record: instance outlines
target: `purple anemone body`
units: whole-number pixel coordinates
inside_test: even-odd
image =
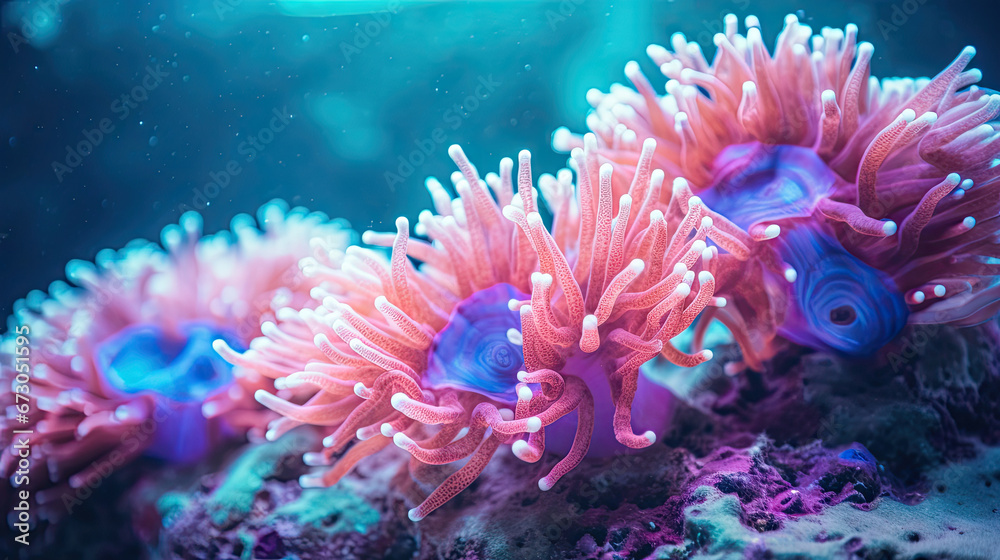
[[[742,228],[747,229],[758,223],[773,223],[786,219],[810,217],[820,199],[829,195],[841,180],[812,149],[789,145],[768,146],[758,142],[729,146],[721,152],[715,161],[715,180],[711,188],[699,194],[706,204]]]
[[[778,333],[794,342],[817,349],[832,350],[854,356],[869,355],[889,341],[905,326],[909,313],[902,295],[888,276],[847,252],[815,208],[818,201],[834,192],[842,181],[811,148],[787,145],[769,146],[755,142],[731,146],[722,151],[715,163],[716,182],[700,196],[708,205],[744,229],[759,224],[780,224],[783,232],[772,243],[780,258],[794,269],[794,280],[790,283],[779,274],[772,275],[773,286],[789,291],[788,308]]]

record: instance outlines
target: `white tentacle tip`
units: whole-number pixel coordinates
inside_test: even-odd
[[[398,432],[393,428],[391,424],[386,422],[380,426],[380,431],[384,437],[393,438]]]
[[[408,518],[413,522],[418,522],[422,520],[425,516],[420,514],[417,508],[413,508],[408,511]]]
[[[690,294],[691,290],[690,284],[686,283],[681,283],[675,288],[674,292],[678,294],[678,296],[687,298],[686,297]]]
[[[497,410],[502,420],[510,422],[514,419],[515,415],[514,411],[508,408],[501,408]]]
[[[797,279],[798,275],[797,270],[791,267],[789,267],[784,270],[784,277],[786,281],[790,283],[794,283]]]
[[[547,478],[543,478],[538,481],[538,486],[541,491],[546,492],[550,490],[554,485],[548,481]]]
[[[779,225],[775,224],[771,224],[765,228],[764,235],[766,239],[773,239],[779,236],[781,229]]]
[[[212,343],[212,347],[215,352],[221,355],[225,352],[230,349],[229,345],[222,339],[215,339]]]
[[[308,466],[325,466],[330,464],[330,462],[323,453],[308,452],[303,455],[303,462]]]
[[[522,382],[526,382],[526,380],[528,373],[523,370],[518,372],[516,377],[518,381]]]
[[[212,401],[204,402],[201,408],[203,416],[206,418],[212,418],[220,411],[221,407],[217,402]],[[123,422],[128,420],[130,415],[128,411],[127,407],[119,406],[114,413],[116,419]]]
[[[714,354],[712,350],[706,349],[701,351],[701,356],[705,359],[703,360],[708,361],[711,360],[714,356]]]
[[[523,337],[520,331],[515,328],[511,328],[507,330],[506,335],[509,342],[519,346],[523,345]]]
[[[533,396],[531,389],[527,386],[521,386],[517,391],[517,396],[520,401],[530,401]]]
[[[919,304],[925,302],[926,296],[923,291],[918,290],[912,295],[912,299],[914,303]]]
[[[883,222],[883,231],[886,236],[890,236],[895,234],[898,228],[897,224],[891,220],[887,220]]]
[[[513,454],[518,458],[522,460],[526,460],[525,457],[530,449],[529,444],[524,440],[519,439],[514,442],[511,447]]]
[[[391,405],[394,409],[399,410],[403,407],[408,403],[410,399],[406,394],[402,393],[396,393],[392,395],[390,401]]]
[[[299,477],[299,485],[304,489],[315,488],[319,488],[323,487],[322,478],[321,476],[313,474],[306,474]]]
[[[365,398],[363,395],[367,390],[367,388],[362,381],[355,384],[354,389],[355,394],[360,397]]]
[[[944,297],[946,294],[946,286],[938,284],[933,287],[933,292],[936,297]]]
[[[540,418],[536,416],[527,419],[526,424],[527,429],[528,433],[535,433],[542,429],[542,422]]]
[[[396,446],[400,448],[406,450],[415,442],[405,434],[401,432],[392,435],[393,442]]]
[[[624,70],[625,74],[630,80],[637,76],[641,71],[638,62],[631,60],[626,63]]]
[[[643,435],[644,438],[651,444],[655,443],[657,439],[656,434],[652,431],[646,431]]]

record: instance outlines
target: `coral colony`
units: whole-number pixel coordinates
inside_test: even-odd
[[[727,325],[753,366],[774,354],[773,334],[810,347],[866,356],[881,348],[908,322],[972,325],[990,319],[999,307],[997,221],[1000,206],[999,125],[990,122],[1000,113],[1000,95],[976,87],[981,71],[965,69],[976,50],[967,46],[949,67],[932,79],[889,78],[880,81],[868,74],[873,45],[856,42],[857,28],[825,29],[817,36],[793,15],[787,16],[772,56],[764,46],[757,17],[747,17],[747,36],[738,34],[736,16],[725,17],[725,32],[715,35],[716,57],[709,64],[698,45],[675,33],[671,51],[653,44],[646,52],[668,79],[665,96],[657,95],[635,61],[625,67],[635,90],[616,84],[607,95],[593,90],[587,96],[595,110],[586,121],[593,134],[580,138],[561,128],[553,137],[555,147],[566,152],[588,145],[614,167],[624,186],[633,173],[635,156],[656,142],[653,168],[662,169],[673,188],[662,192],[668,218],[695,201],[725,234],[716,288],[732,305],[705,313]]]
[[[999,307],[997,227],[1000,198],[999,96],[975,87],[981,72],[965,69],[975,51],[969,46],[935,79],[876,79],[868,75],[873,46],[856,42],[857,28],[812,30],[788,15],[772,55],[763,46],[758,20],[750,16],[745,37],[730,14],[711,63],[678,33],[672,51],[652,45],[647,52],[668,79],[665,95],[658,95],[634,62],[625,67],[633,86],[588,94],[594,109],[583,137],[557,130],[553,145],[570,153],[569,168],[534,180],[527,150],[483,178],[458,146],[452,146],[454,197],[433,177],[426,182],[435,210],[421,212],[412,237],[407,219],[398,218],[395,233],[365,232],[365,247],[349,245],[350,232],[324,216],[272,203],[261,208],[258,221],[239,215],[229,231],[202,238],[200,218],[192,212],[164,231],[162,246],[140,241],[66,268],[73,286],[58,282],[18,303],[1,351],[14,358],[16,328],[30,327],[34,364],[32,396],[43,413],[15,426],[11,406],[3,425],[33,430],[32,479],[17,485],[49,489],[38,498],[53,501],[59,487],[76,488],[143,453],[176,463],[199,460],[223,434],[264,428],[270,441],[303,424],[322,427],[324,448],[303,457],[313,471],[299,479],[303,487],[333,486],[362,460],[393,444],[412,455],[410,466],[461,464],[408,515],[417,522],[470,486],[503,444],[520,460],[537,463],[547,449],[563,456],[537,483],[547,491],[586,457],[651,446],[669,426],[672,396],[640,373],[640,366],[660,355],[678,366],[693,367],[713,358],[699,343],[712,318],[727,326],[749,366],[757,368],[789,342],[855,357],[876,353],[908,323],[976,324],[991,318]],[[7,478],[17,469],[17,451],[6,449],[0,467]],[[694,348],[678,348],[673,339],[694,329]],[[13,359],[4,360],[4,381],[14,380]],[[541,203],[552,213],[550,226],[542,222]]]
[[[67,276],[76,286],[54,282],[47,295],[36,291],[16,304],[9,329],[30,328],[32,363],[31,395],[40,413],[30,415],[30,424],[15,423],[13,417],[4,419],[5,428],[31,430],[31,477],[14,477],[18,457],[15,450],[6,448],[0,461],[0,471],[19,487],[40,488],[39,502],[62,500],[71,509],[75,492],[142,454],[177,463],[200,460],[224,434],[256,428],[269,420],[251,396],[255,390],[268,387],[254,371],[235,370],[212,350],[213,341],[221,338],[242,349],[259,333],[260,320],[273,316],[272,305],[305,301],[311,284],[297,271],[297,260],[321,249],[324,253],[348,245],[349,232],[323,215],[273,202],[259,209],[259,226],[248,214],[235,217],[230,231],[202,238],[200,216],[189,212],[162,232],[163,247],[140,239],[118,251],[106,250],[98,254],[95,264],[75,260],[67,266]],[[4,379],[14,379],[13,360],[4,360]],[[15,339],[9,337],[2,348],[4,355],[13,355]]]

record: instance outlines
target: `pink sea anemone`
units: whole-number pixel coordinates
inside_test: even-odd
[[[387,257],[378,249],[349,247],[344,260],[318,259],[303,262],[303,274],[321,283],[311,307],[278,309],[277,322],[263,325],[264,336],[241,354],[220,340],[216,349],[231,362],[273,378],[279,393],[257,392],[257,400],[284,416],[269,426],[271,440],[302,423],[329,427],[324,452],[306,454],[306,463],[325,468],[300,479],[304,487],[334,484],[361,459],[395,442],[421,464],[441,465],[468,460],[408,514],[412,520],[420,520],[476,480],[500,445],[511,444],[516,457],[538,462],[547,446],[569,450],[538,484],[546,491],[591,451],[602,452],[610,445],[641,448],[651,445],[665,424],[670,402],[654,387],[641,390],[640,365],[660,354],[678,365],[693,366],[711,358],[710,350],[686,355],[670,343],[706,306],[726,304],[714,295],[717,250],[705,246],[718,232],[693,204],[684,218],[668,223],[658,205],[663,174],[651,169],[652,149],[635,158],[636,174],[625,194],[612,198],[613,166],[598,164],[596,152],[574,153],[575,186],[571,170],[539,178],[540,191],[554,217],[550,228],[542,223],[527,150],[520,153],[514,195],[513,162],[507,158],[483,181],[457,145],[448,151],[460,170],[451,177],[458,195],[454,200],[435,179],[426,181],[437,213],[422,212],[416,231],[431,241],[411,238],[407,218],[398,218],[396,234],[367,232],[362,239],[368,244],[392,249]],[[310,386],[316,394],[303,403],[282,392]],[[566,415],[576,426],[568,438],[559,437],[558,420]]]
[[[586,121],[593,134],[581,137],[560,128],[552,140],[559,151],[587,147],[615,166],[616,192],[623,192],[635,170],[634,161],[649,139],[656,139],[653,166],[664,171],[674,188],[663,191],[676,209],[694,200],[730,237],[721,243],[719,293],[728,296],[732,305],[706,313],[728,325],[752,366],[774,353],[775,334],[806,345],[860,355],[878,349],[908,322],[967,325],[987,320],[1000,306],[998,216],[1000,208],[1000,126],[994,120],[1000,112],[1000,96],[973,85],[982,77],[978,70],[964,70],[976,51],[969,46],[934,79],[875,78],[868,75],[873,45],[856,42],[857,28],[812,30],[789,14],[771,55],[763,44],[758,18],[748,16],[746,37],[738,33],[736,16],[725,17],[725,32],[715,36],[716,53],[710,64],[698,45],[675,33],[671,51],[653,44],[646,52],[668,79],[665,96],[657,94],[635,61],[625,67],[635,90],[617,84],[606,94],[591,90],[587,97],[595,109]]]
[[[67,267],[67,277],[75,286],[59,281],[52,284],[47,295],[37,290],[16,303],[2,344],[4,384],[27,385],[27,422],[19,418],[19,403],[9,402],[3,424],[4,449],[0,471],[17,486],[40,487],[39,502],[55,500],[60,486],[79,488],[101,478],[143,453],[171,461],[191,461],[204,455],[223,432],[245,431],[267,421],[268,412],[253,401],[253,391],[270,386],[254,371],[234,369],[215,354],[210,345],[221,336],[237,347],[245,347],[260,333],[259,322],[273,316],[273,305],[289,305],[306,300],[312,284],[298,270],[297,261],[316,252],[343,249],[350,240],[349,230],[321,215],[273,201],[259,209],[259,226],[248,214],[235,217],[231,231],[203,237],[201,217],[190,211],[162,232],[162,246],[138,239],[121,250],[102,250],[94,263],[73,260]],[[19,460],[9,438],[13,429],[30,431],[30,477],[14,476]]]

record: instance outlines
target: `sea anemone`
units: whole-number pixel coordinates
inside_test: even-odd
[[[93,484],[141,454],[183,463],[201,458],[223,434],[247,430],[266,421],[270,412],[256,404],[252,392],[268,386],[255,372],[235,369],[215,354],[211,343],[220,337],[243,349],[260,333],[259,322],[273,316],[272,301],[283,306],[306,300],[312,284],[298,272],[297,261],[317,250],[328,251],[348,245],[350,231],[320,215],[272,201],[259,210],[259,226],[248,214],[235,217],[230,231],[202,238],[202,217],[191,211],[162,232],[162,246],[140,239],[117,251],[107,249],[98,253],[95,263],[71,261],[65,270],[72,285],[57,280],[46,294],[37,290],[15,304],[2,345],[4,385],[27,386],[28,406],[22,420],[17,403],[6,401],[8,412],[3,421],[4,448],[0,471],[18,486],[41,487],[40,503],[67,483],[71,489]],[[13,429],[30,431],[30,478],[13,477],[19,459],[8,437]]]
[[[220,340],[215,347],[232,363],[274,378],[279,391],[310,386],[316,393],[304,403],[260,390],[257,400],[284,416],[269,426],[269,440],[302,423],[329,427],[324,452],[306,454],[307,465],[330,467],[301,477],[303,487],[333,485],[362,458],[395,443],[422,464],[440,465],[468,460],[408,514],[413,521],[421,519],[473,483],[503,443],[524,461],[539,461],[547,445],[569,450],[537,485],[546,491],[590,452],[607,452],[607,446],[636,449],[650,446],[665,427],[671,403],[654,386],[640,391],[639,365],[661,354],[678,365],[693,366],[712,358],[709,350],[687,355],[670,343],[706,306],[726,304],[714,295],[717,250],[705,246],[717,232],[694,204],[683,219],[669,223],[658,206],[663,174],[651,169],[653,150],[646,151],[634,162],[639,170],[625,194],[612,198],[613,166],[598,164],[596,152],[576,152],[572,170],[539,177],[540,191],[553,216],[550,228],[544,225],[532,180],[529,152],[519,153],[515,196],[512,160],[507,158],[483,181],[458,145],[448,151],[460,170],[451,177],[458,196],[454,200],[434,178],[426,181],[437,213],[422,211],[416,231],[431,241],[411,238],[407,218],[398,218],[395,234],[367,232],[361,239],[369,245],[392,248],[387,257],[381,249],[349,247],[345,259],[304,260],[302,272],[322,285],[313,291],[315,306],[279,309],[276,323],[262,325],[263,336],[241,354]],[[545,429],[571,413],[577,420],[571,437],[561,440],[554,425],[547,443]]]
[[[976,50],[969,46],[934,79],[887,78],[880,81],[868,74],[873,45],[856,42],[857,26],[849,25],[843,30],[824,28],[818,36],[789,14],[771,55],[764,46],[757,18],[748,16],[746,37],[737,33],[737,17],[725,17],[725,32],[715,36],[716,55],[709,64],[697,43],[689,42],[679,33],[672,36],[673,51],[652,44],[646,51],[667,78],[666,95],[657,95],[635,61],[625,67],[635,90],[616,84],[607,95],[593,90],[587,96],[594,109],[586,122],[593,134],[580,137],[560,128],[552,137],[556,149],[568,151],[588,145],[615,168],[620,192],[635,171],[633,161],[648,139],[655,139],[654,168],[663,169],[674,189],[663,192],[675,202],[695,201],[732,238],[719,245],[728,275],[718,277],[717,289],[732,304],[702,316],[718,318],[730,328],[751,366],[774,353],[774,334],[807,345],[851,355],[868,355],[892,338],[907,323],[975,324],[991,317],[1000,305],[998,218],[1000,207],[1000,126],[993,121],[1000,112],[1000,95],[976,87],[982,72],[965,69]]]

